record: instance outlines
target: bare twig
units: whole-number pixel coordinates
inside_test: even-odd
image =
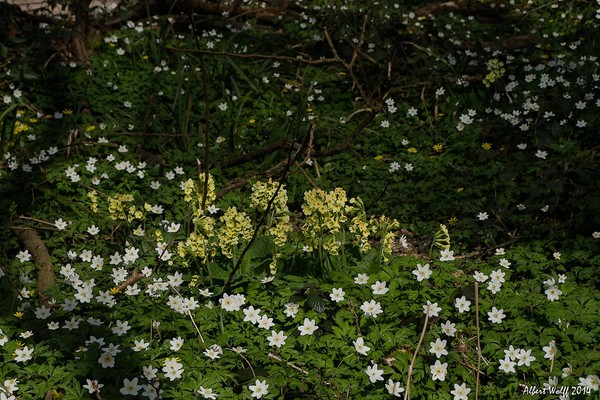
[[[268,357],[273,359],[279,362],[284,363],[297,371],[304,373],[304,374],[309,375],[309,372],[306,370],[288,361],[286,361],[281,357],[276,354],[269,352]]]
[[[352,80],[354,86],[358,89],[363,100],[366,104],[367,103],[370,107],[371,103],[369,98],[366,94],[362,86],[356,77],[354,73],[354,65],[356,61],[358,52],[354,49],[350,62],[347,62],[341,58],[332,40],[327,28],[324,28],[324,34],[329,47],[333,54],[335,60],[342,64],[342,66],[346,69]],[[368,16],[366,14],[363,20],[363,24],[361,30],[359,42],[356,48],[359,48],[364,38],[364,31],[366,28],[366,24],[368,20]]]
[[[476,382],[475,395],[475,399],[478,400],[480,379],[481,359],[482,355],[481,354],[480,331],[479,314],[479,289],[478,282],[475,282],[475,305],[476,319],[477,341],[477,361]]]
[[[300,163],[296,163],[296,169],[300,171],[302,174],[307,180],[314,188],[320,188],[316,184],[308,175]]]
[[[410,386],[413,368],[419,351],[421,347],[427,328],[428,324],[430,306],[428,304],[425,312],[425,316],[423,328],[420,337],[419,341],[415,350],[409,367],[406,386],[405,391],[404,400],[408,400],[410,397]]]
[[[195,321],[191,312],[191,310],[187,309],[187,314],[191,321],[194,327],[197,332],[202,343],[205,348],[207,348],[205,341],[202,334]],[[170,285],[171,287],[182,300],[184,298],[183,297],[174,285]]]

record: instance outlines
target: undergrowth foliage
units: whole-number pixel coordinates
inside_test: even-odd
[[[13,40],[0,48],[16,61],[0,75],[1,110],[0,204],[3,224],[0,267],[0,399],[59,398],[242,399],[253,398],[318,399],[385,398],[446,399],[515,398],[591,398],[600,389],[600,296],[597,292],[599,255],[597,114],[600,76],[596,38],[581,38],[599,16],[597,6],[506,2],[415,7],[387,2],[371,6],[298,1],[298,8],[270,23],[224,15],[207,23],[192,15],[152,16],[130,22],[91,41],[89,63],[48,62],[42,70],[29,58],[45,49]],[[35,34],[55,38],[64,33],[60,26],[44,26]],[[496,18],[506,23],[501,33]]]

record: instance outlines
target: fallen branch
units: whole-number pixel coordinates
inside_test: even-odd
[[[303,58],[302,54],[296,57],[277,55],[270,55],[251,53],[253,54],[227,52],[215,51],[200,49],[178,48],[165,46],[164,48],[171,51],[195,53],[217,56],[237,58],[248,59],[262,59],[280,61],[284,61],[301,63],[315,65],[329,63],[337,63],[340,61],[333,58],[311,59]]]
[[[47,248],[35,230],[31,227],[27,225],[23,219],[17,218],[13,221],[12,230],[18,237],[32,255],[37,268],[38,275],[37,278],[37,291],[41,303],[47,303],[47,298],[46,294],[55,284],[55,276],[51,258]]]
[[[134,269],[131,273],[129,277],[116,288],[117,289],[119,293],[123,292],[128,286],[133,284],[142,279],[145,275],[140,272],[136,269]]]

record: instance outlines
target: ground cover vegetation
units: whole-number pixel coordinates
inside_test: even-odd
[[[600,385],[600,303],[599,284],[600,202],[598,140],[600,97],[597,29],[600,22],[600,3],[592,1],[433,1],[300,1],[148,2],[99,11],[80,0],[65,17],[27,14],[1,3],[0,117],[0,399],[253,399],[386,399],[597,398]]]

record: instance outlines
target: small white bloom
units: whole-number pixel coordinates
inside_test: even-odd
[[[270,346],[275,346],[279,348],[285,344],[285,340],[289,337],[284,334],[284,331],[278,331],[280,332],[272,331],[271,330],[271,335],[267,337]]]
[[[438,303],[432,303],[429,301],[427,301],[427,304],[422,306],[424,311],[424,314],[426,314],[430,317],[434,316],[437,317],[439,312],[442,310],[441,307],[438,307]]]
[[[492,307],[492,311],[491,311],[487,313],[489,318],[490,322],[499,324],[503,321],[501,320],[507,316],[503,313],[503,309],[497,309],[496,307]]]
[[[400,382],[395,382],[392,380],[390,378],[385,386],[386,390],[387,389],[388,393],[394,396],[395,397],[401,397],[401,394],[406,390],[400,386]]]
[[[445,380],[445,379],[447,371],[448,363],[443,363],[443,364],[438,360],[436,360],[435,364],[430,366],[430,368],[432,376],[432,380],[446,381]]]
[[[428,263],[423,266],[421,264],[417,264],[417,269],[412,271],[412,272],[416,277],[418,282],[429,279],[429,278],[432,274],[432,272]]]
[[[367,368],[365,372],[368,376],[371,383],[375,383],[378,381],[382,381],[384,380],[383,375],[382,377],[384,371],[379,369],[377,364],[373,363],[373,365],[368,367]]]
[[[455,260],[454,253],[455,252],[448,249],[445,249],[440,252],[440,261],[451,261]]]
[[[454,383],[454,388],[455,389],[450,392],[454,396],[453,400],[468,400],[468,395],[471,391],[471,389],[466,387],[466,383],[462,383],[461,385],[455,384]]]
[[[362,337],[358,337],[356,341],[353,341],[353,342],[355,349],[359,354],[366,355],[370,349],[370,347],[366,346]]]
[[[261,381],[257,378],[254,385],[249,385],[249,389],[252,391],[251,396],[254,398],[263,398],[261,397],[268,394],[269,383],[268,385],[265,380]]]
[[[334,288],[333,290],[332,288],[332,293],[330,293],[330,297],[332,301],[339,302],[344,300],[345,293],[342,288]]]
[[[433,354],[435,354],[436,358],[439,358],[443,355],[448,355],[448,352],[445,347],[446,347],[447,341],[445,340],[440,340],[438,337],[435,342],[430,342],[430,347],[429,352]]]
[[[459,313],[469,312],[470,308],[471,301],[467,300],[465,296],[461,296],[463,297],[457,298],[455,300],[455,307],[458,309]]]
[[[386,282],[376,281],[371,287],[374,295],[381,295],[385,294],[390,290],[387,286]]]
[[[311,335],[319,328],[316,324],[316,321],[311,319],[305,318],[302,325],[298,327],[301,336],[307,335]]]
[[[369,276],[363,273],[359,274],[355,277],[354,282],[359,285],[363,285],[368,283],[369,277]]]

